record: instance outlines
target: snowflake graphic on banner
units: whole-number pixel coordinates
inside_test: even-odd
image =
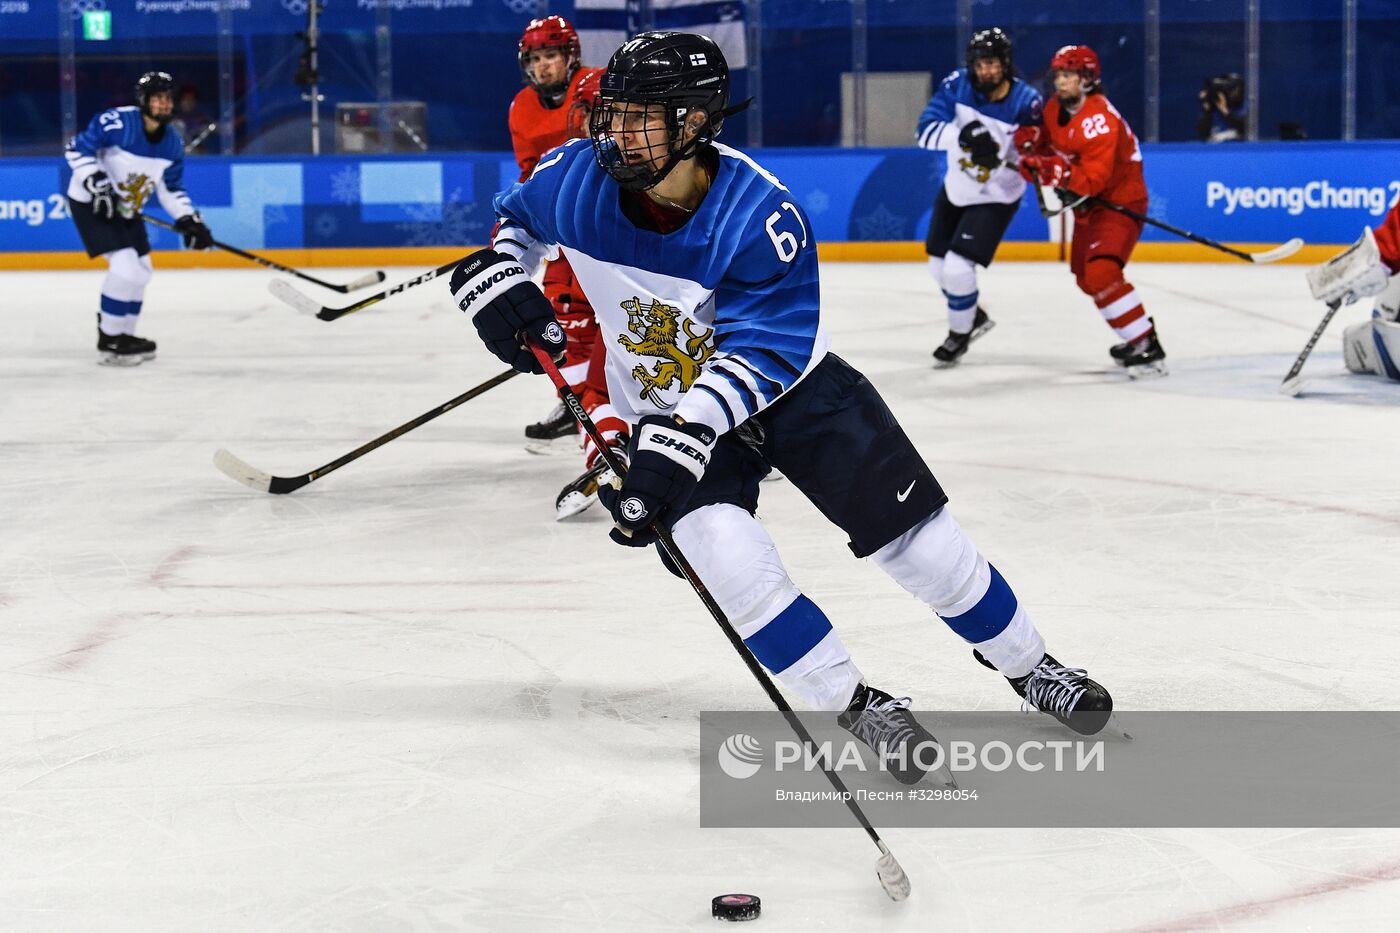
[[[313,222],[313,229],[317,236],[323,239],[328,239],[334,236],[339,230],[339,225],[335,216],[328,212],[323,212],[316,215]]]
[[[814,216],[825,213],[830,208],[830,197],[825,191],[817,189],[811,192],[802,200],[807,213]]]
[[[303,16],[308,13],[310,0],[281,0],[281,5],[288,13],[298,16]],[[321,8],[324,9],[327,0],[321,0]]]
[[[71,5],[72,17],[75,19],[80,19],[84,13],[105,11],[108,9],[107,0],[71,0]]]
[[[441,220],[432,219],[435,210],[427,206],[403,205],[404,210],[415,221],[396,225],[396,229],[407,235],[402,246],[439,246],[468,245],[485,241],[484,230],[486,225],[476,217],[477,203],[461,201],[462,191],[460,187],[453,190],[450,196],[441,203]]]
[[[1149,189],[1149,205],[1148,215],[1154,219],[1163,221],[1167,221],[1169,201],[1167,197]]]
[[[863,217],[856,218],[855,221],[860,237],[867,240],[896,240],[905,237],[906,217],[892,213],[882,202],[870,213]]]
[[[345,205],[353,205],[359,203],[361,196],[361,186],[360,173],[357,166],[349,165],[334,173],[330,178],[331,196],[335,202]]]
[[[536,16],[543,16],[547,11],[548,5],[547,0],[503,0],[504,6],[513,13],[519,15],[530,14]]]

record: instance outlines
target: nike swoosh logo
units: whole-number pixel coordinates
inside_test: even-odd
[[[902,502],[906,501],[918,479],[916,479],[910,483],[908,487],[901,493],[897,493],[897,500],[902,503]]]

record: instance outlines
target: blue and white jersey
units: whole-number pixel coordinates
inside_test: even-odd
[[[1013,77],[1008,95],[995,103],[975,90],[965,68],[958,68],[944,79],[919,118],[917,139],[921,148],[948,152],[948,168],[943,186],[950,202],[960,206],[983,203],[1013,203],[1020,200],[1026,184],[1014,167],[990,169],[973,164],[958,142],[962,128],[973,121],[981,121],[1000,146],[1000,156],[1004,162],[1014,162],[1011,143],[1014,132],[1019,126],[1038,125],[1042,120],[1043,97],[1022,79]]]
[[[704,200],[683,226],[667,234],[640,228],[622,212],[619,185],[596,162],[589,139],[571,141],[543,156],[529,179],[497,197],[496,209],[502,220],[494,246],[531,266],[548,247],[562,247],[593,308],[607,348],[606,369],[611,404],[629,423],[649,414],[674,414],[724,433],[773,403],[816,366],[828,351],[829,339],[821,324],[817,254],[809,222],[788,189],[740,151],[716,144],[720,164]]]
[[[83,187],[84,180],[100,170],[109,176],[123,214],[134,214],[142,210],[153,193],[157,196],[162,206],[174,220],[195,212],[183,184],[183,141],[174,127],[166,126],[159,140],[153,143],[146,137],[140,110],[136,105],[107,109],[97,115],[83,132],[73,138],[64,155],[73,173],[67,191],[69,197],[80,203],[89,203],[92,197]]]

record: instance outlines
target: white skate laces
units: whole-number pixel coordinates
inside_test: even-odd
[[[897,748],[914,735],[913,729],[904,718],[895,714],[899,711],[907,710],[912,705],[912,699],[906,696],[873,703],[854,713],[851,730],[872,748],[884,755],[891,748]]]
[[[1022,712],[1041,712],[1066,716],[1073,712],[1078,700],[1086,691],[1087,670],[1063,667],[1044,659],[1030,673],[1026,682],[1022,706]]]

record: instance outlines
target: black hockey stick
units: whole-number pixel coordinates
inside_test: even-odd
[[[1304,244],[1304,240],[1295,237],[1276,247],[1255,253],[1240,250],[1145,215],[1113,202],[1097,196],[1082,196],[1066,188],[1056,188],[1057,194],[1071,206],[1086,201],[1099,205],[1129,217],[1139,222],[1151,225],[1197,243],[1255,264],[1273,263],[1294,255]]]
[[[677,546],[669,530],[654,523],[650,526],[665,553],[690,584],[738,654],[793,730],[809,749],[817,747],[814,740],[740,637],[693,567]],[[894,901],[903,901],[912,891],[909,878],[837,774],[823,766],[823,772],[842,798],[857,821],[882,853],[877,862],[877,876],[886,894]],[[530,340],[528,345],[555,386],[561,398],[594,442],[600,454],[618,477],[626,475],[626,468],[604,441],[600,432],[547,352]]]
[[[1282,382],[1279,391],[1284,394],[1291,396],[1297,396],[1302,389],[1302,381],[1300,375],[1307,359],[1342,303],[1341,298],[1328,303],[1326,312]]]
[[[367,274],[349,283],[341,285],[324,281],[294,268],[282,265],[271,260],[221,242],[213,239],[213,246],[268,268],[293,275],[322,287],[343,293],[363,288],[384,281],[385,273],[378,270]],[[143,220],[162,228],[176,233],[180,232],[174,225],[145,214],[140,214]]]
[[[465,402],[514,377],[518,371],[511,369],[498,375],[331,462],[307,473],[291,477],[275,476],[256,469],[225,449],[219,449],[214,456],[214,465],[227,476],[253,489],[274,494],[288,494],[308,484],[446,413]]]
[[[313,314],[320,320],[332,321],[384,300],[393,295],[451,272],[462,260],[457,259],[348,306],[336,308],[321,305],[280,280],[269,282],[269,291],[276,297],[300,311]]]

